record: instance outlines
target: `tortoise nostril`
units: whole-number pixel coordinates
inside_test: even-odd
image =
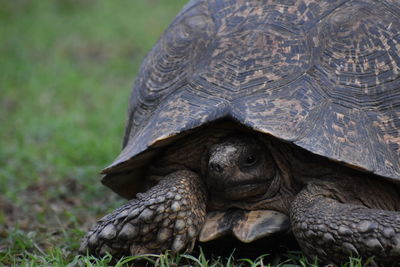
[[[213,171],[218,173],[222,173],[223,171],[223,167],[217,163],[215,163],[211,162],[210,164],[209,162],[209,168]]]

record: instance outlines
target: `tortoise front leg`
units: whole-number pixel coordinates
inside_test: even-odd
[[[331,197],[322,186],[314,184],[309,184],[306,188],[301,191],[296,197],[292,205],[290,217],[293,232],[303,251],[308,256],[312,258],[316,256],[325,263],[339,263],[348,261],[349,256],[361,256],[364,260],[372,256],[379,262],[385,262],[396,263],[400,262],[400,212],[367,208],[361,205],[340,203],[334,196],[334,191],[331,191]]]
[[[130,255],[138,255],[148,253],[160,253],[166,250],[171,250],[175,252],[184,251],[191,251],[204,221],[206,213],[206,194],[202,180],[196,173],[185,170],[181,170],[166,176],[155,186],[144,193],[138,194],[136,199],[132,200],[101,219],[86,235],[81,242],[80,252],[101,256],[107,253],[117,256]]]

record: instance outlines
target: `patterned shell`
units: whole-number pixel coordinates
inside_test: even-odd
[[[221,118],[230,118],[259,132],[266,133],[295,144],[311,152],[396,180],[400,179],[400,2],[396,0],[233,0],[192,0],[183,9],[145,59],[135,83],[131,97],[123,151],[113,163],[102,172],[106,174],[103,182],[118,192],[123,180],[121,173],[128,168],[143,166],[151,152],[161,143],[183,132]]]

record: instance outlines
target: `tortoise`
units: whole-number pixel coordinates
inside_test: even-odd
[[[132,200],[99,221],[82,240],[81,251],[99,255],[107,252],[116,255],[171,251],[191,251],[197,239],[206,241],[230,232],[246,242],[290,228],[304,253],[309,257],[317,257],[324,263],[338,263],[347,259],[349,255],[374,256],[377,261],[400,262],[400,4],[394,0],[333,0],[329,1],[309,0],[192,0],[181,11],[143,62],[131,95],[122,152],[110,166],[104,169],[102,182],[120,195]]]

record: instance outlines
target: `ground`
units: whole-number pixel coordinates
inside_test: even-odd
[[[112,161],[120,150],[126,111],[131,87],[140,63],[145,55],[184,4],[185,0],[145,0],[123,1],[67,0],[0,0],[0,148],[0,266],[107,266],[113,264],[110,257],[97,260],[87,256],[76,256],[80,239],[89,226],[106,213],[125,202],[100,184],[100,170]],[[193,258],[189,255],[150,257],[161,266],[177,266],[189,261],[191,265],[216,266],[251,265],[250,258],[232,264],[232,258],[222,261],[207,259],[201,254]],[[279,266],[294,266],[306,264],[304,259],[289,260]],[[261,258],[253,261],[253,266],[262,266]],[[126,258],[118,263],[133,262],[133,258]]]

